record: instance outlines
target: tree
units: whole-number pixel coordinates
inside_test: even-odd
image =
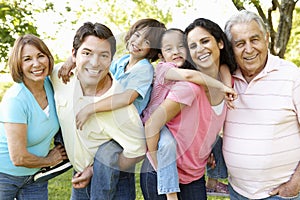
[[[39,36],[37,32],[37,28],[34,24],[34,20],[32,18],[32,12],[41,12],[51,8],[49,3],[45,9],[38,9],[33,7],[32,3],[20,0],[8,1],[0,0],[0,40],[1,38],[0,47],[0,62],[6,62],[8,57],[8,53],[14,42],[16,38],[20,35],[30,33],[34,34]]]
[[[298,66],[300,66],[300,58],[299,60],[300,52],[300,42],[299,44],[300,38],[300,20],[294,20],[293,23],[290,40],[289,40],[286,51],[285,56],[287,58]],[[300,9],[299,7],[295,9],[294,18],[296,19],[300,19]]]
[[[232,0],[233,3],[238,10],[245,9],[244,5],[247,4],[253,5],[256,9],[258,13],[267,25],[268,30],[270,34],[270,46],[269,44],[270,53],[274,55],[278,55],[279,57],[283,58],[286,51],[287,45],[291,35],[291,31],[293,22],[293,12],[295,9],[296,4],[299,0],[281,0],[281,3],[277,0],[271,0],[271,7],[269,7],[265,13],[263,9],[259,0]],[[278,12],[279,13],[279,17],[278,21],[275,21],[274,18]],[[274,26],[274,22],[279,22],[275,30]]]
[[[55,34],[47,35],[47,32],[39,32],[39,29],[36,25],[36,19],[43,15],[44,17],[49,18],[56,16],[58,20],[52,23],[57,24],[57,29],[56,34],[61,30],[68,28],[76,29],[74,27],[81,18],[86,18],[86,16],[95,16],[94,19],[110,26],[114,30],[124,31],[128,29],[130,25],[138,19],[148,17],[156,18],[165,23],[171,22],[172,18],[170,9],[172,6],[183,7],[191,5],[181,0],[173,1],[169,0],[168,7],[157,6],[164,0],[151,0],[147,1],[137,0],[79,0],[73,1],[69,0],[60,2],[49,0],[42,1],[36,0],[0,0],[0,63],[6,62],[8,57],[8,53],[16,38],[25,33],[32,33],[38,36],[43,35],[42,39],[48,38],[49,39],[55,40],[57,36]],[[57,61],[61,59],[56,55],[54,55]],[[57,10],[58,7],[64,7],[60,10]]]

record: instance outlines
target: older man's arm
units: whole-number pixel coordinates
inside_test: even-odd
[[[300,162],[299,162],[297,167],[294,173],[291,178],[288,182],[282,184],[276,188],[272,191],[271,190],[270,195],[278,195],[284,197],[293,197],[298,195],[300,191]]]

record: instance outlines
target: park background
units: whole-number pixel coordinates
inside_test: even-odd
[[[202,17],[210,19],[219,24],[223,29],[227,19],[239,9],[245,9],[254,11],[264,18],[272,35],[270,49],[271,53],[291,61],[300,67],[300,6],[298,0],[195,0],[82,0],[0,0],[0,102],[4,93],[12,84],[7,65],[6,65],[9,53],[15,39],[20,35],[27,33],[32,33],[38,35],[47,44],[55,58],[55,63],[61,62],[71,55],[72,42],[76,29],[80,27],[85,21],[98,22],[108,25],[116,36],[117,40],[117,51],[115,59],[126,52],[123,41],[124,35],[131,25],[139,19],[149,17],[157,19],[165,23],[168,28],[179,28],[184,30],[187,25],[197,18]],[[63,200],[70,199],[72,170],[49,181],[49,200]],[[137,200],[143,199],[139,186],[139,170],[140,164],[137,164],[136,177]],[[230,198],[214,197],[209,197],[209,200],[218,199],[226,200]]]

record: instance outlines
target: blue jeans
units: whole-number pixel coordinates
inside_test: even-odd
[[[157,158],[158,162],[157,177],[158,178],[157,182],[157,186],[158,194],[165,194],[173,192],[180,192],[179,184],[177,167],[176,162],[176,141],[175,139],[166,126],[164,126],[160,132],[160,138],[158,144]],[[218,135],[215,142],[212,150],[216,163],[216,167],[213,169],[207,165],[207,176],[211,178],[218,179],[224,179],[228,177],[227,168],[224,159],[222,151],[222,145],[223,143],[222,138]]]
[[[145,158],[142,165],[140,177],[140,183],[144,199],[147,200],[166,200],[166,195],[159,195],[157,189],[157,175],[156,171],[155,171],[147,158]],[[206,193],[205,180],[204,176],[197,180],[188,184],[179,184],[180,189],[180,193],[178,193],[178,198],[181,200],[192,200],[207,199]]]
[[[216,166],[213,170],[208,164],[206,168],[207,174],[207,175],[209,178],[220,179],[224,179],[228,177],[227,168],[224,159],[222,151],[223,140],[221,136],[218,135],[215,143],[213,147],[212,152],[214,156],[216,164]]]
[[[55,134],[54,139],[54,145],[58,145],[59,144],[64,145],[63,136],[62,135],[61,128],[59,128],[58,132]]]
[[[166,126],[165,126],[161,129],[160,134],[160,138],[158,144],[157,158],[158,162],[157,177],[157,186],[158,194],[165,194],[169,193],[180,192],[178,174],[176,162],[176,146],[177,144],[175,139]]]
[[[33,182],[33,176],[17,176],[9,175],[4,173],[0,173],[0,199],[3,200],[11,200],[15,198],[18,200],[39,200],[43,199],[47,200],[48,198],[48,182]]]
[[[247,198],[241,195],[234,190],[233,189],[229,183],[229,189],[230,199],[233,200],[249,200],[249,198]],[[281,197],[277,195],[276,196],[272,196],[265,198],[259,200],[300,200],[300,196],[298,195],[299,196],[289,198],[285,197]]]
[[[72,189],[72,199],[75,200],[79,199],[106,200],[135,200],[135,186],[134,165],[129,172],[119,172],[118,160],[119,154],[124,150],[118,143],[113,140],[110,140],[99,147],[96,153],[93,166],[93,174],[91,182],[87,188],[81,189]]]

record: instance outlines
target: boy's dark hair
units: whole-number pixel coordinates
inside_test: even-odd
[[[73,45],[75,56],[76,56],[78,50],[82,44],[84,40],[84,38],[91,35],[99,38],[102,39],[108,40],[109,44],[110,42],[111,50],[111,54],[112,60],[116,50],[116,40],[111,30],[106,26],[100,23],[94,23],[94,24],[90,22],[85,22],[76,32],[75,37],[74,35]]]
[[[150,50],[146,58],[147,59],[151,62],[153,62],[157,60],[160,47],[160,40],[163,33],[166,29],[165,25],[157,20],[150,18],[145,18],[147,19],[142,19],[133,24],[130,29],[127,33],[125,37],[126,48],[127,48],[128,42],[131,37],[134,33],[143,29],[146,28],[145,37],[146,39],[150,41]]]
[[[222,30],[219,25],[212,21],[208,19],[203,18],[199,18],[195,20],[185,29],[185,37],[187,37],[188,33],[194,29],[194,28],[199,27],[203,28],[207,31],[214,37],[217,42],[221,42],[222,41],[224,45],[224,48],[220,50],[220,64],[227,64],[231,73],[232,73],[237,69],[237,65],[235,61],[232,47],[230,42],[227,38],[225,34]]]

